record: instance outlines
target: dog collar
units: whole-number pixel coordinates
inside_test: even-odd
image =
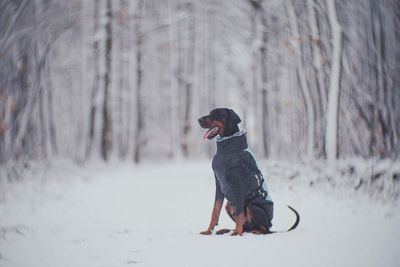
[[[248,148],[247,142],[246,133],[242,132],[241,134],[235,134],[231,136],[222,138],[216,141],[217,148],[217,154],[226,154],[237,153],[242,151]]]
[[[248,133],[245,131],[240,131],[230,136],[220,137],[222,136],[217,136],[216,141],[216,142],[220,142],[225,140],[230,139],[234,137],[245,135]]]

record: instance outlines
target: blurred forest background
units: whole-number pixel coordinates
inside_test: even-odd
[[[2,163],[23,159],[46,159],[58,156],[84,162],[89,159],[121,159],[137,162],[170,159],[206,157],[214,150],[212,142],[205,144],[197,119],[215,107],[231,107],[242,117],[241,127],[247,130],[252,149],[260,156],[281,159],[329,159],[353,157],[399,159],[400,152],[400,0],[206,0],[202,1],[188,0],[0,0],[0,159]]]

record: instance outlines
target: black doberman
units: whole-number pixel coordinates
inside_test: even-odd
[[[239,131],[238,125],[241,121],[240,117],[231,109],[223,108],[218,108],[211,111],[209,115],[197,119],[201,127],[207,129],[204,138],[210,140],[218,136],[217,141],[217,152],[214,156],[212,165],[215,176],[216,188],[215,200],[210,223],[208,229],[200,233],[204,235],[210,235],[213,231],[218,222],[225,197],[228,201],[225,208],[229,216],[237,224],[231,235],[241,235],[245,232],[251,232],[257,234],[263,234],[272,233],[270,229],[273,216],[273,203],[268,193],[267,187],[261,172],[258,167],[253,155],[249,150],[247,144],[246,133]],[[296,213],[296,222],[288,231],[295,229],[299,222],[299,215],[295,210],[290,207],[288,207]],[[227,229],[218,230],[216,234],[222,234],[232,231]]]

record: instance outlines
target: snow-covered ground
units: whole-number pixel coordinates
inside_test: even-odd
[[[294,214],[284,205],[289,204],[299,210],[301,221],[297,229],[288,233],[259,236],[246,233],[243,237],[219,236],[204,236],[197,234],[208,226],[214,195],[214,180],[209,162],[187,162],[185,163],[133,166],[129,164],[92,164],[86,167],[52,167],[44,179],[39,171],[36,177],[18,182],[0,184],[3,195],[0,199],[0,266],[52,267],[129,266],[286,266],[364,266],[398,267],[400,263],[400,215],[398,201],[379,201],[363,193],[349,194],[348,190],[342,190],[340,184],[336,186],[319,180],[336,181],[333,173],[331,178],[323,171],[310,172],[310,177],[304,177],[303,166],[277,163],[264,163],[263,167],[275,205],[274,230],[287,229],[294,221]],[[233,223],[222,213],[219,227],[234,227]],[[324,173],[320,177],[314,173]]]

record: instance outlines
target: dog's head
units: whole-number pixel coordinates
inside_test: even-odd
[[[239,131],[238,124],[242,121],[239,117],[232,109],[222,108],[217,108],[212,110],[209,115],[204,116],[198,119],[199,123],[202,128],[209,129],[204,135],[204,139],[212,139],[218,135],[223,136],[229,136]]]

